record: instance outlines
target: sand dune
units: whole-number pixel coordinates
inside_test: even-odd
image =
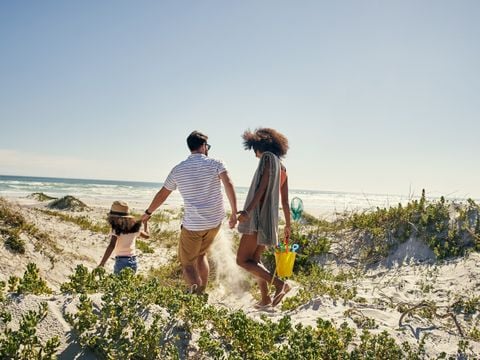
[[[259,320],[263,315],[272,320],[278,320],[288,313],[294,323],[314,326],[318,317],[332,321],[338,325],[345,321],[353,328],[357,328],[359,321],[372,319],[375,325],[370,331],[377,332],[385,330],[399,342],[405,341],[415,344],[426,334],[426,352],[432,358],[443,352],[455,357],[459,340],[473,325],[480,328],[480,316],[478,312],[471,317],[449,315],[449,307],[458,300],[480,296],[480,253],[474,252],[464,257],[436,263],[433,253],[422,243],[411,238],[381,263],[370,269],[359,272],[357,277],[346,281],[346,286],[355,287],[357,292],[356,300],[334,299],[328,296],[319,296],[293,310],[283,311],[278,308],[262,311],[255,310],[252,305],[256,301],[248,290],[251,280],[235,263],[235,252],[232,239],[236,233],[224,226],[212,250],[211,259],[215,266],[214,288],[210,292],[208,302],[213,305],[234,310],[242,310],[251,317]],[[55,335],[60,336],[61,344],[58,355],[62,359],[95,359],[95,355],[77,344],[71,328],[64,318],[65,312],[75,312],[75,297],[62,294],[59,289],[79,263],[91,269],[96,267],[108,243],[108,236],[87,230],[82,230],[76,225],[39,211],[44,205],[35,201],[22,199],[15,207],[24,217],[41,231],[47,233],[60,250],[54,251],[46,245],[40,252],[35,240],[25,235],[26,254],[14,254],[4,246],[0,246],[0,254],[5,260],[0,263],[0,280],[7,281],[11,275],[22,276],[28,263],[33,262],[38,266],[41,275],[53,290],[53,294],[44,296],[33,295],[13,296],[7,307],[16,322],[24,311],[37,308],[40,302],[47,301],[49,312],[47,316],[38,326],[38,335],[43,341]],[[140,273],[147,273],[150,267],[156,267],[175,258],[175,249],[168,249],[156,244],[152,255],[139,252]],[[103,222],[106,208],[95,207],[91,211],[75,214],[87,216],[95,221]],[[433,312],[430,319],[407,312],[418,305]],[[302,284],[291,281],[292,289],[285,298],[294,297],[302,288]],[[470,340],[471,354],[480,354],[480,342]],[[113,260],[109,260],[107,271],[111,271]],[[178,219],[168,226],[178,227]]]

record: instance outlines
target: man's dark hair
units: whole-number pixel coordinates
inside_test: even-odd
[[[198,131],[193,131],[187,138],[187,144],[190,150],[190,151],[194,151],[200,148],[203,144],[207,143],[208,138],[209,137]]]

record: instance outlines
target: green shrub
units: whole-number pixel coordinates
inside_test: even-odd
[[[136,245],[138,249],[144,253],[154,253],[154,249],[148,245],[145,241],[139,239],[136,241]]]
[[[35,251],[41,252],[48,256],[53,264],[55,255],[61,253],[62,251],[51,237],[46,233],[39,230],[34,224],[30,223],[4,199],[0,197],[0,233],[6,236],[5,245],[13,251],[21,254],[25,253],[25,242],[20,238],[20,234],[24,233],[35,239],[34,247]]]
[[[41,202],[55,200],[58,198],[52,197],[47,195],[42,192],[36,192],[38,193],[33,193],[27,196],[27,198],[34,199]]]
[[[137,358],[160,359],[196,358],[263,359],[365,359],[399,358],[415,354],[416,349],[408,345],[399,346],[386,332],[375,336],[365,332],[360,342],[355,341],[356,332],[345,323],[337,327],[329,321],[318,319],[316,327],[298,325],[292,326],[290,316],[285,316],[276,323],[263,315],[260,320],[254,320],[242,311],[233,311],[208,305],[205,298],[185,293],[182,286],[175,287],[161,277],[144,278],[134,274],[130,269],[126,269],[117,276],[108,274],[103,280],[95,279],[98,286],[82,286],[77,289],[87,292],[90,287],[103,292],[101,309],[94,309],[92,300],[84,293],[80,295],[76,313],[66,315],[67,320],[79,335],[80,343],[94,350],[103,358]],[[192,339],[194,332],[198,333],[197,348],[186,352],[184,344]],[[344,274],[336,276],[324,274],[324,278],[346,279],[351,276]],[[94,279],[82,270],[77,277]]]
[[[104,234],[108,234],[111,228],[107,221],[97,222],[93,221],[86,216],[74,216],[56,211],[49,210],[43,209],[36,209],[39,211],[48,215],[53,216],[59,218],[63,221],[72,223],[77,225],[83,230],[87,230],[98,233]]]
[[[17,231],[9,231],[7,237],[6,235],[5,244],[9,249],[15,253],[22,254],[24,254],[26,249],[25,247],[26,245],[25,241],[22,238],[21,240],[20,236],[18,229]]]
[[[74,293],[86,294],[98,292],[102,288],[105,278],[105,269],[102,267],[98,267],[94,269],[90,272],[84,265],[80,264],[75,268],[75,273],[68,276],[70,280],[69,282],[62,283],[60,290],[65,293],[76,294]]]
[[[461,205],[449,202],[443,196],[438,200],[427,201],[424,189],[420,199],[411,201],[403,207],[400,203],[397,207],[383,208],[378,208],[374,211],[367,211],[362,213],[344,214],[338,221],[340,226],[357,232],[357,236],[364,239],[362,259],[365,263],[374,262],[388,255],[392,249],[412,236],[422,239],[433,251],[439,260],[464,254],[467,249],[477,247],[480,230],[480,218],[478,205],[472,200],[468,199],[466,204]],[[457,217],[452,217],[452,209],[456,211]]]
[[[315,298],[321,296],[327,296],[333,299],[353,300],[357,294],[357,288],[346,283],[347,280],[351,280],[355,277],[355,273],[341,272],[335,275],[330,271],[317,266],[311,267],[309,271],[294,273],[292,279],[297,282],[303,284],[296,295],[290,296],[284,300],[281,305],[281,310],[290,310],[295,309]]]
[[[42,303],[37,311],[30,311],[22,315],[18,330],[12,330],[8,325],[12,318],[5,313],[3,314],[2,319],[6,324],[0,336],[0,359],[31,359],[46,360],[55,359],[57,350],[60,345],[58,337],[53,337],[47,341],[44,345],[40,343],[38,336],[36,334],[36,328],[39,322],[43,320],[47,314],[47,303]]]
[[[48,287],[46,282],[39,275],[39,271],[35,263],[30,263],[27,265],[27,269],[24,273],[23,278],[18,278],[12,275],[9,279],[9,289],[11,292],[15,291],[20,294],[51,294],[52,290]]]
[[[83,211],[90,210],[88,206],[80,200],[70,195],[68,195],[61,198],[51,201],[47,206],[51,209],[65,210],[72,211]]]

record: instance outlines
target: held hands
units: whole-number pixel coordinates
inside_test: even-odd
[[[151,238],[148,230],[148,220],[150,219],[151,215],[146,213],[144,214],[143,214],[141,218],[141,222],[143,223],[143,229],[140,234],[141,237],[145,239]]]
[[[144,227],[148,226],[146,225],[151,216],[151,214],[144,213],[141,217],[141,221],[144,225]]]
[[[240,211],[238,211],[237,214],[241,214],[238,217],[238,222],[242,223],[248,221],[250,217],[250,215],[248,211],[244,210]]]
[[[285,225],[284,230],[285,239],[290,239],[291,232],[291,228],[290,225]]]
[[[237,223],[237,219],[236,214],[231,214],[229,220],[229,228],[232,229],[234,228]]]

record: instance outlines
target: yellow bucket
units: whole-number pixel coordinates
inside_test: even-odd
[[[293,272],[293,268],[296,256],[296,252],[292,251],[288,251],[290,252],[275,252],[276,268],[277,276],[282,277],[289,277],[291,276]]]

